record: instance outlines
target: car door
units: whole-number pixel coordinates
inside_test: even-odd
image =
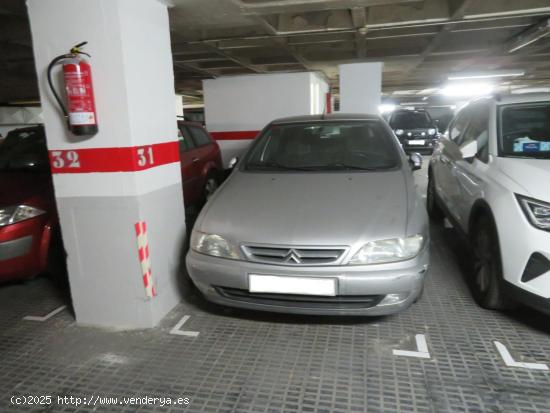
[[[487,102],[481,102],[472,105],[471,110],[472,115],[468,127],[463,136],[461,147],[473,141],[477,141],[477,155],[472,159],[467,160],[461,157],[453,165],[451,172],[454,182],[451,193],[452,198],[452,203],[455,207],[456,213],[455,217],[464,230],[467,231],[469,222],[470,212],[474,203],[477,199],[482,198],[486,185],[488,164],[489,160],[488,147],[490,108]]]
[[[453,176],[453,167],[458,160],[462,159],[462,155],[459,148],[462,142],[470,120],[470,115],[469,106],[458,113],[454,120],[450,123],[446,137],[440,140],[439,147],[434,157],[435,161],[433,166],[433,170],[437,194],[453,217],[458,214],[453,195],[455,189],[456,182]]]
[[[191,205],[196,201],[198,196],[197,191],[197,186],[196,182],[198,177],[197,166],[196,147],[190,133],[184,125],[180,121],[178,124],[178,133],[180,157],[182,181],[185,205]]]
[[[199,187],[199,191],[202,191],[205,184],[206,174],[208,170],[208,164],[214,160],[214,155],[216,152],[215,147],[209,135],[201,126],[190,124],[186,125],[192,137],[196,147],[195,151],[196,165],[198,177],[196,182]]]

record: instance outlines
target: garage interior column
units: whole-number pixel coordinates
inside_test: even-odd
[[[340,86],[340,111],[347,113],[361,113],[378,114],[378,107],[381,101],[382,85],[382,71],[383,63],[379,62],[363,63],[344,64],[339,66]]]
[[[123,328],[145,328],[153,326],[181,300],[177,279],[185,234],[185,222],[177,135],[174,84],[167,8],[159,0],[27,0],[35,60],[62,234],[68,258],[67,262],[73,305],[78,323]],[[84,51],[90,54],[96,108],[99,132],[93,136],[77,137],[70,133],[47,85],[46,68],[54,57],[68,52],[71,47],[83,41],[88,41]],[[59,66],[54,72],[58,90],[63,89]]]

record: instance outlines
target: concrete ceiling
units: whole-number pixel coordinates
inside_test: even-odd
[[[520,69],[526,71],[524,76],[500,80],[503,87],[550,85],[550,36],[546,36],[514,52],[508,52],[522,39],[530,38],[539,25],[544,25],[550,16],[550,0],[258,0],[165,0],[170,6],[170,25],[177,92],[185,94],[189,103],[202,99],[201,79],[227,75],[318,70],[331,82],[334,93],[338,93],[338,64],[365,61],[384,61],[383,88],[385,95],[406,98],[428,95],[445,82],[448,75],[454,72]],[[2,0],[0,6],[0,102],[38,98],[28,23],[24,0]]]

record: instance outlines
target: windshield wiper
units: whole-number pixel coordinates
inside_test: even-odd
[[[386,169],[389,167],[366,167],[348,164],[346,163],[331,163],[333,164],[329,164],[321,166],[323,169],[338,168],[348,169],[353,170],[372,171],[383,170],[381,169]]]
[[[258,168],[262,169],[267,168],[267,169],[276,168],[282,170],[291,170],[308,171],[312,169],[305,167],[291,166],[282,164],[275,162],[260,162],[258,163],[250,163],[246,164],[246,169],[254,168]]]

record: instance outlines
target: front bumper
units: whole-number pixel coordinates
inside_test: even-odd
[[[196,286],[208,300],[219,304],[247,309],[286,313],[328,315],[363,315],[373,316],[393,314],[406,309],[417,299],[422,290],[429,263],[429,249],[427,245],[418,256],[408,261],[385,264],[357,266],[284,266],[263,264],[246,261],[224,259],[205,255],[190,250],[186,261],[188,273]],[[277,294],[249,294],[249,274],[309,277],[320,277],[335,278],[337,282],[337,296],[323,299],[319,296],[298,296],[280,295],[281,299],[277,299]],[[405,298],[395,303],[385,304],[381,301],[386,295],[403,293]],[[365,297],[361,306],[359,297]]]
[[[514,198],[514,203],[509,202],[505,211],[496,210],[496,222],[507,222],[498,226],[504,281],[526,292],[517,298],[527,305],[537,308],[543,300],[550,301],[550,270],[543,271],[535,276],[528,276],[528,264],[533,254],[537,254],[550,261],[550,232],[533,227],[528,221]]]
[[[43,215],[10,225],[0,227],[0,282],[31,277],[45,270],[47,262],[47,258],[50,236],[50,228],[47,222],[47,217]]]
[[[432,150],[436,147],[438,140],[439,139],[425,139],[424,137],[424,144],[420,145],[415,145],[409,144],[407,139],[400,140],[402,146],[405,152],[429,151],[434,151]]]

